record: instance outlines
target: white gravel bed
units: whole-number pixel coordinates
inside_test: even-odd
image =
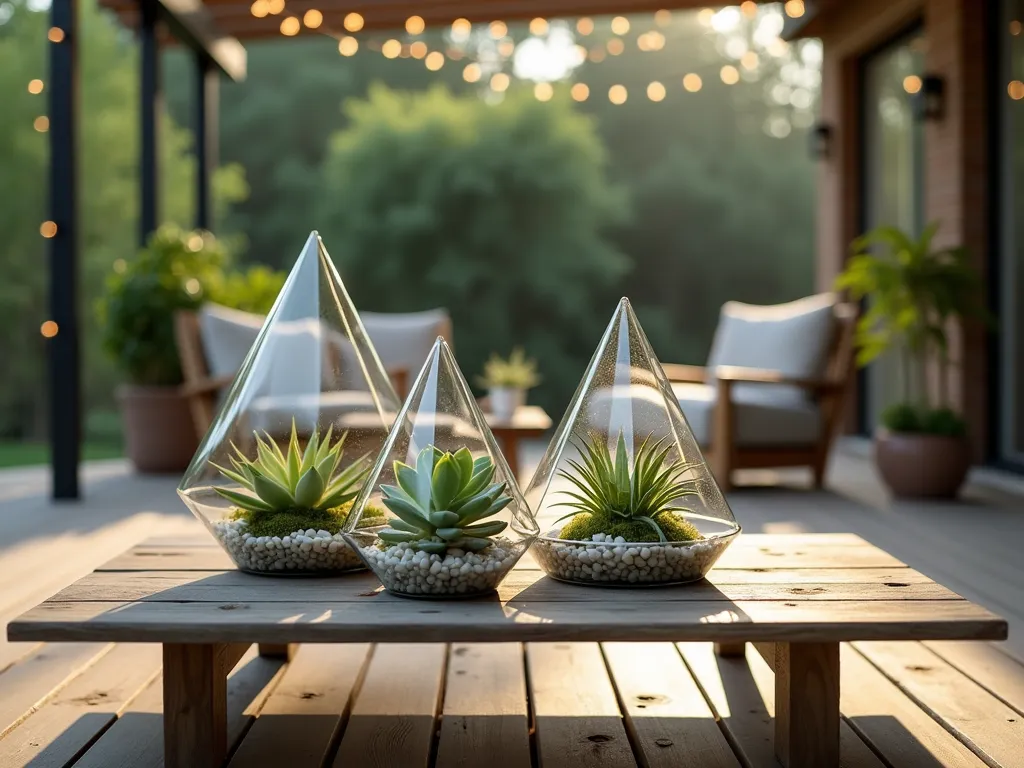
[[[238,568],[245,570],[269,573],[292,574],[346,571],[363,569],[365,565],[343,539],[341,534],[332,534],[325,530],[298,530],[285,537],[254,536],[247,533],[248,523],[243,520],[226,520],[213,523],[214,534],[225,548]]]
[[[627,543],[624,538],[594,534],[591,543],[585,544],[551,539],[557,535],[557,531],[550,531],[545,538],[537,538],[533,551],[542,568],[552,577],[567,581],[589,584],[617,585],[621,586],[681,583],[698,580],[706,574],[730,542],[732,537],[707,538],[691,542],[670,544],[648,543]]]
[[[466,552],[458,548],[449,549],[445,555],[432,554],[412,549],[408,543],[400,543],[382,550],[375,545],[363,547],[361,551],[368,564],[387,589],[397,594],[432,597],[468,597],[492,592],[517,561],[521,553],[521,548],[505,537],[497,537],[492,546],[479,552]]]

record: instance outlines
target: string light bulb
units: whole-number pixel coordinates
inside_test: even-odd
[[[590,91],[589,87],[584,83],[575,83],[570,90],[570,94],[573,99],[578,102],[582,102],[588,99]]]
[[[406,32],[411,35],[420,35],[425,29],[425,23],[423,18],[417,15],[413,15],[408,18],[405,23]]]
[[[424,59],[428,52],[428,47],[426,43],[422,41],[414,41],[409,47],[409,52],[412,57],[418,59]]]
[[[751,70],[756,69],[759,63],[759,58],[757,53],[753,51],[747,51],[741,57],[740,62],[744,69]]]
[[[28,84],[27,89],[30,94],[37,95],[41,93],[44,88],[44,84],[42,80],[38,79],[32,79]]]
[[[657,11],[654,15],[654,22],[660,27],[666,27],[670,25],[672,21],[672,15],[671,10],[663,9]]]
[[[387,39],[382,45],[381,52],[384,57],[390,59],[394,59],[398,57],[402,51],[402,45],[397,39]]]
[[[343,20],[343,25],[346,30],[350,32],[358,32],[364,27],[364,18],[359,13],[351,12],[346,15]]]
[[[451,24],[451,30],[453,35],[458,38],[464,38],[469,36],[472,30],[472,25],[467,18],[458,18]]]
[[[688,73],[683,78],[682,83],[685,90],[692,93],[697,92],[702,88],[702,80],[700,76],[695,73]]]
[[[1015,101],[1024,98],[1024,82],[1018,80],[1014,80],[1009,83],[1007,88],[1008,96]]]
[[[608,53],[614,56],[620,55],[624,50],[624,42],[619,38],[612,38],[607,42],[606,46]]]
[[[903,80],[902,84],[906,93],[913,94],[920,92],[922,85],[922,81],[920,77],[916,75],[908,75]]]
[[[729,65],[724,65],[720,71],[720,75],[722,82],[728,85],[736,84],[739,80],[739,73],[735,66]]]
[[[490,23],[489,28],[490,35],[494,40],[499,40],[505,37],[508,33],[507,25],[503,21],[497,20]]]
[[[529,24],[529,30],[532,36],[541,36],[546,35],[549,29],[549,25],[546,19],[538,17],[531,20]]]
[[[543,102],[547,102],[553,97],[554,91],[553,86],[547,82],[540,82],[535,84],[534,89],[534,95],[537,100]]]
[[[347,57],[355,54],[358,50],[359,45],[358,40],[354,37],[345,35],[339,39],[338,49],[340,54]]]
[[[498,72],[491,77],[490,84],[491,89],[496,92],[503,92],[507,90],[510,84],[510,78],[506,73]]]
[[[39,230],[42,237],[49,239],[56,235],[58,229],[56,223],[51,220],[43,221]]]
[[[647,95],[649,99],[654,102],[659,102],[665,99],[666,95],[666,88],[660,81],[652,81],[647,88]]]
[[[323,16],[322,12],[316,9],[310,9],[304,14],[303,23],[308,29],[316,29],[320,27],[323,21]]]
[[[627,89],[622,85],[617,84],[610,87],[608,94],[609,100],[613,105],[620,105],[625,103],[628,96]]]
[[[264,18],[270,13],[269,4],[266,0],[256,0],[251,4],[250,11],[251,15],[256,18]]]
[[[44,133],[49,130],[49,118],[46,116],[37,116],[33,122],[33,127],[37,132]]]
[[[752,0],[745,0],[740,5],[740,10],[745,17],[752,18],[757,15],[757,3]]]
[[[614,34],[619,35],[624,35],[628,33],[630,28],[630,22],[625,16],[615,16],[611,22],[611,29]]]
[[[299,19],[297,17],[289,16],[282,20],[280,27],[281,34],[288,36],[294,36],[298,34],[301,27]]]
[[[427,55],[424,62],[427,69],[431,71],[438,71],[444,66],[445,60],[444,54],[438,51],[433,51]]]
[[[47,36],[48,40],[53,43],[59,43],[63,41],[65,37],[64,30],[58,27],[51,27],[48,31]]]
[[[269,14],[274,15],[279,15],[284,11],[285,5],[285,0],[267,0],[267,6]]]
[[[47,320],[40,325],[40,334],[45,338],[53,338],[59,333],[59,325],[54,320]]]
[[[480,67],[477,63],[469,63],[463,70],[463,79],[467,82],[474,83],[479,81],[482,73]]]
[[[784,10],[787,15],[792,18],[799,18],[803,16],[805,12],[805,8],[803,0],[787,0],[784,5]]]
[[[591,34],[594,30],[594,23],[592,19],[588,17],[583,17],[578,19],[576,25],[577,32],[581,35],[586,36]]]

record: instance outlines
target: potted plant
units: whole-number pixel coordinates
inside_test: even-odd
[[[323,437],[315,428],[302,447],[293,420],[290,438],[283,450],[270,434],[253,434],[252,458],[235,445],[230,468],[210,462],[211,466],[235,485],[213,487],[212,491],[232,505],[229,514],[223,516],[219,507],[204,502],[203,495],[181,491],[183,500],[201,513],[201,517],[240,570],[262,574],[312,575],[363,569],[363,564],[344,541],[340,532],[347,519],[354,498],[361,489],[370,467],[370,458],[364,455],[341,469],[346,432],[332,442],[332,428],[328,428]],[[363,513],[360,523],[364,528],[385,523],[382,510],[371,508]]]
[[[526,391],[537,385],[541,381],[536,369],[536,360],[527,358],[523,349],[517,346],[506,359],[494,353],[485,363],[483,373],[478,379],[478,383],[487,389],[491,412],[497,419],[505,421],[511,419],[517,408],[526,404]]]
[[[256,266],[243,273],[225,274],[228,257],[220,242],[207,232],[181,230],[170,224],[159,228],[133,260],[119,263],[108,278],[105,293],[98,305],[104,347],[117,361],[129,380],[116,391],[121,412],[127,455],[141,472],[177,472],[185,469],[199,445],[186,400],[180,390],[182,378],[174,336],[173,317],[178,310],[197,310],[207,299],[238,308],[239,303],[253,311],[267,311],[283,281],[283,275]]]
[[[495,466],[490,456],[474,457],[466,446],[453,452],[440,450],[431,445],[418,452],[414,467],[396,460],[392,466],[396,485],[380,485],[381,503],[395,516],[372,536],[355,532],[348,538],[388,591],[403,596],[440,597],[471,597],[492,592],[516,562],[525,548],[523,542],[501,535],[508,527],[508,521],[493,518],[514,501],[505,482],[494,482]]]
[[[939,224],[931,223],[916,240],[894,227],[880,227],[855,240],[847,266],[835,284],[856,299],[866,299],[866,310],[858,324],[856,336],[857,364],[864,367],[891,349],[898,353],[901,400],[884,411],[874,439],[876,465],[885,483],[897,497],[955,497],[971,463],[965,423],[951,406],[948,383],[950,363],[947,333],[951,326],[969,317],[989,318],[980,301],[980,282],[970,264],[967,251],[963,247],[937,248],[931,244]],[[928,372],[933,363],[936,375],[933,387],[929,387]]]
[[[568,459],[568,468],[556,473],[572,487],[558,492],[566,499],[551,506],[565,506],[574,510],[557,522],[568,519],[568,523],[539,537],[534,548],[538,561],[549,576],[569,582],[615,586],[682,583],[702,579],[739,530],[738,526],[724,535],[705,536],[683,515],[692,511],[681,504],[689,497],[699,498],[702,463],[688,463],[672,456],[673,444],[664,438],[655,440],[650,434],[639,444],[631,467],[626,442],[620,431],[613,454],[602,434],[575,444],[581,460]]]

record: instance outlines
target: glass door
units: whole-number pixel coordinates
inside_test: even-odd
[[[863,59],[862,78],[862,109],[863,173],[862,228],[865,232],[883,225],[894,226],[916,237],[923,227],[923,127],[913,114],[911,96],[921,90],[925,39],[920,30],[903,36]],[[879,422],[882,411],[900,397],[898,356],[890,354],[877,359],[867,370],[861,380],[863,397],[861,417],[865,432],[873,432]]]

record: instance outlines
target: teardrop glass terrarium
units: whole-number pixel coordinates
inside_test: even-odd
[[[630,305],[625,297],[619,304],[570,405],[524,495],[545,529],[534,546],[534,555],[548,575],[568,582],[611,586],[673,584],[701,579],[736,536],[740,529],[693,436],[670,385]]]
[[[404,596],[443,598],[470,597],[493,592],[538,535],[538,526],[445,340],[438,338],[410,393],[346,525],[345,537],[390,592]],[[381,508],[387,518],[385,527],[376,526]]]
[[[279,295],[243,359],[212,424],[177,489],[180,496],[242,570],[260,574],[319,575],[363,568],[362,562],[344,542],[340,531],[401,405],[335,267],[316,231],[308,238]],[[248,343],[245,336],[260,319],[240,313],[203,311],[196,322],[208,362]],[[372,510],[367,510],[363,521],[370,521]]]

